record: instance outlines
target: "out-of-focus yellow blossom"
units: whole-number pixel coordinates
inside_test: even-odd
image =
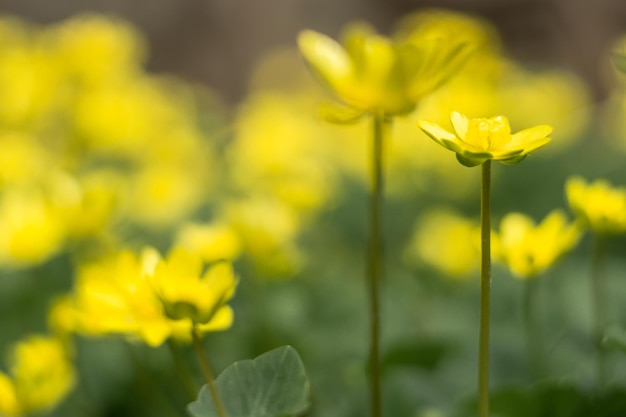
[[[242,249],[242,241],[233,228],[223,223],[187,223],[178,230],[175,246],[179,246],[184,248],[191,252],[197,253],[201,255],[205,262],[214,262],[220,260],[233,260],[238,257]]]
[[[72,306],[61,302],[56,307],[62,310],[50,313],[63,320],[56,322],[63,327],[73,323],[74,331],[85,334],[99,336],[111,334],[119,334],[142,340],[150,346],[158,346],[173,334],[172,323],[165,317],[160,301],[152,288],[148,278],[144,276],[142,260],[129,251],[120,253],[80,267],[71,299]],[[73,309],[73,320],[69,320],[67,311],[62,309]]]
[[[161,166],[154,164],[143,169],[134,176],[131,180],[128,191],[129,216],[139,223],[145,225],[162,226],[174,224],[176,220],[189,215],[190,211],[199,204],[199,198],[202,194],[200,189],[201,185],[194,173],[181,167]]]
[[[298,45],[307,63],[323,84],[343,103],[355,110],[354,116],[364,113],[376,113],[390,115],[407,113],[413,109],[417,101],[436,88],[461,66],[471,48],[464,37],[458,35],[452,26],[432,24],[436,19],[433,15],[431,19],[425,19],[419,23],[424,23],[424,29],[414,29],[396,41],[376,33],[374,29],[365,23],[352,24],[343,31],[341,44],[323,34],[310,30],[302,31],[298,38]]]
[[[204,263],[199,255],[180,248],[175,248],[169,254],[166,260],[158,259],[152,268],[149,264],[146,268],[156,293],[162,302],[166,313],[173,320],[190,320],[195,324],[210,325],[213,330],[220,330],[230,327],[233,317],[232,308],[226,304],[234,294],[237,283],[231,264],[225,261],[219,261],[210,265],[203,273]],[[153,253],[152,257],[159,257],[158,253]]]
[[[234,186],[243,191],[267,194],[303,213],[314,211],[327,204],[333,193],[337,174],[329,157],[330,150],[328,140],[316,117],[306,110],[311,101],[308,97],[267,92],[259,92],[247,99],[236,122],[236,138],[227,155]],[[303,109],[295,112],[294,108]]]
[[[0,102],[0,121],[3,127],[26,128],[35,128],[41,126],[42,118],[50,108],[54,108],[59,91],[61,75],[59,69],[58,60],[54,59],[41,44],[42,34],[14,20],[2,18],[0,22],[0,34],[6,35],[0,45],[0,88],[2,95]]]
[[[531,152],[547,144],[551,140],[547,136],[551,133],[552,127],[544,125],[529,128],[511,135],[510,125],[507,118],[503,116],[488,118],[469,119],[465,116],[457,112],[453,112],[450,117],[451,122],[454,129],[454,133],[449,132],[434,123],[422,120],[418,121],[418,126],[430,137],[436,142],[448,149],[456,153],[457,159],[461,164],[470,167],[479,165],[488,160],[494,160],[506,164],[514,164],[520,162]]]
[[[568,179],[566,183],[566,196],[570,207],[584,227],[590,228],[593,232],[602,235],[616,235],[626,232],[626,189],[622,187],[615,187],[602,178],[590,183],[580,177],[576,176]]]
[[[9,189],[0,196],[0,244],[0,262],[8,265],[23,266],[43,262],[60,250],[64,245],[66,237],[65,223],[63,217],[41,190],[27,188],[23,189]]]
[[[284,277],[291,276],[300,269],[303,262],[303,256],[295,243],[302,226],[301,219],[293,209],[278,200],[270,199],[266,197],[257,196],[245,199],[231,200],[225,203],[223,207],[223,216],[241,238],[243,245],[244,253],[252,259],[253,263],[261,274],[272,277]]]
[[[203,101],[194,89],[170,77],[148,75],[143,69],[144,41],[131,26],[117,19],[90,15],[78,17],[42,28],[4,18],[0,18],[0,92],[0,146],[4,150],[0,158],[0,183],[10,196],[13,188],[41,190],[55,189],[47,196],[59,216],[65,219],[69,238],[84,238],[114,232],[111,219],[153,228],[171,227],[203,204],[214,180],[208,172],[219,173],[214,167],[213,144],[207,140],[205,106],[213,101]],[[49,255],[25,256],[21,264],[44,261]],[[69,180],[51,186],[51,177],[62,171]],[[48,241],[46,229],[42,228],[44,238],[34,244],[32,252]],[[112,180],[110,185],[104,176]]]
[[[31,183],[41,180],[43,176],[47,174],[52,163],[50,152],[31,135],[24,132],[10,131],[5,132],[0,132],[0,163],[0,186],[7,187]]]
[[[20,409],[25,414],[47,411],[55,407],[71,390],[74,386],[76,377],[66,346],[58,339],[44,336],[32,336],[14,346],[11,354],[12,358],[11,372]]]
[[[94,85],[127,77],[139,71],[139,66],[143,60],[145,46],[139,34],[133,27],[126,23],[110,16],[84,15],[77,17],[49,30],[46,37],[56,50],[65,70],[70,76],[87,85]]]
[[[1,372],[0,373],[0,416],[13,417],[20,415],[20,409],[15,389],[13,382],[9,376]]]
[[[411,240],[405,251],[405,259],[412,264],[423,263],[438,270],[448,277],[455,279],[465,278],[479,267],[480,243],[480,226],[478,222],[461,216],[452,210],[444,208],[430,210],[424,214],[417,223]]]
[[[0,415],[10,417],[29,415],[50,411],[60,403],[74,387],[76,378],[74,369],[71,363],[67,349],[63,342],[53,337],[38,335],[33,335],[13,346],[10,355],[10,374],[0,373]]]
[[[81,175],[78,179],[73,178],[68,175],[58,179],[56,183],[57,204],[60,208],[65,220],[68,235],[73,238],[82,238],[102,235],[107,232],[120,208],[122,198],[120,194],[124,184],[124,178],[120,173],[110,169],[93,170]]]
[[[537,224],[529,217],[520,213],[509,213],[501,220],[499,233],[494,242],[494,255],[506,263],[514,275],[523,278],[531,278],[541,273],[549,267],[560,257],[575,246],[581,237],[581,231],[577,225],[568,223],[567,215],[561,210],[554,210],[546,216],[542,222]]]
[[[495,36],[491,27],[478,18],[449,10],[437,9],[427,9],[408,15],[401,20],[394,34],[394,38],[400,45],[400,53],[406,61],[404,65],[408,67],[408,94],[416,102],[436,90],[458,72],[473,56],[489,46]]]

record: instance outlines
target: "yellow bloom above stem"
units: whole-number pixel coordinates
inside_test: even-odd
[[[397,41],[378,34],[367,24],[351,24],[344,32],[340,43],[323,34],[310,30],[302,31],[298,38],[298,44],[301,52],[308,65],[318,78],[338,99],[351,108],[355,112],[344,110],[339,118],[348,119],[367,113],[382,113],[388,115],[402,114],[411,111],[418,100],[438,87],[454,72],[458,69],[472,49],[470,45],[464,37],[452,36],[442,29],[436,34],[431,30],[404,36]]]
[[[232,310],[226,303],[231,299],[234,294],[237,281],[230,263],[223,261],[210,265],[203,274],[203,262],[201,256],[176,247],[169,255],[166,260],[159,259],[155,257],[156,263],[152,272],[147,268],[155,290],[162,302],[167,316],[174,320],[190,319],[194,324],[207,325],[215,329],[230,327],[233,315]]]
[[[580,239],[581,231],[575,224],[568,224],[568,220],[563,210],[553,210],[541,223],[537,224],[529,217],[520,213],[510,213],[503,218],[500,224],[500,231],[495,242],[494,249],[495,255],[507,264],[514,275],[523,278],[530,278],[535,276],[547,269],[562,255],[574,247]]]
[[[583,178],[575,176],[568,179],[566,183],[566,196],[570,207],[584,227],[590,228],[599,235],[616,235],[626,232],[626,188],[620,187],[613,187],[607,180],[600,179],[588,184]]]
[[[449,132],[438,125],[424,120],[418,121],[418,126],[430,137],[436,142],[455,153],[459,162],[464,165],[470,167],[479,165],[488,160],[498,161],[505,164],[516,164],[525,158],[529,153],[546,145],[551,140],[548,136],[552,130],[551,126],[543,125],[525,129],[512,135],[508,119],[503,116],[469,119],[465,116],[457,112],[452,112],[450,118],[455,133]]]

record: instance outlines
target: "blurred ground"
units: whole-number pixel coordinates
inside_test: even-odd
[[[189,81],[207,83],[229,101],[235,102],[245,95],[248,76],[256,61],[274,47],[292,45],[299,30],[306,27],[335,35],[344,23],[356,19],[367,19],[384,32],[401,16],[418,8],[443,7],[474,13],[487,18],[498,27],[506,43],[506,48],[516,58],[526,62],[541,61],[570,69],[588,82],[597,101],[605,99],[611,87],[603,57],[615,38],[626,29],[626,2],[618,0],[467,0],[194,0],[161,0],[139,1],[111,0],[57,0],[50,2],[35,0],[0,0],[0,13],[15,15],[35,22],[48,23],[62,20],[80,12],[103,12],[117,14],[129,20],[145,33],[149,42],[149,66],[152,70],[176,73]]]

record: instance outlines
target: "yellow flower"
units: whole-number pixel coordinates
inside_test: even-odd
[[[62,329],[73,326],[75,331],[90,335],[121,334],[131,338],[137,338],[154,347],[159,346],[172,335],[174,325],[164,314],[161,304],[148,279],[143,273],[143,260],[130,252],[125,251],[79,267],[77,280],[69,307],[67,299],[58,303],[50,314],[52,320],[56,320],[55,327]],[[68,313],[68,309],[73,310],[73,317]]]
[[[469,119],[465,116],[457,112],[452,112],[450,119],[455,133],[449,132],[438,125],[424,120],[418,121],[418,126],[430,137],[436,142],[455,153],[459,162],[468,167],[479,165],[488,160],[494,160],[506,164],[514,164],[520,162],[531,152],[547,144],[551,139],[547,137],[553,129],[546,125],[537,126],[512,134],[508,119],[502,115],[491,118],[481,118]]]
[[[445,30],[436,32],[426,30],[422,33],[406,36],[398,42],[376,33],[370,26],[361,23],[351,25],[344,31],[341,44],[327,36],[311,30],[302,31],[298,38],[299,48],[307,63],[322,83],[344,103],[356,111],[355,116],[365,113],[383,113],[387,115],[403,114],[412,110],[419,99],[439,86],[463,61],[469,46],[464,39],[459,40],[454,36],[444,35]],[[350,119],[350,111],[340,118]]]
[[[187,223],[178,231],[176,241],[178,246],[183,247],[192,252],[199,253],[206,262],[213,262],[221,260],[233,260],[238,257],[241,251],[242,242],[240,237],[232,228],[225,224],[219,223]]]
[[[152,251],[153,260],[144,268],[150,276],[156,293],[162,301],[166,313],[172,320],[191,320],[194,324],[209,325],[215,330],[229,328],[232,322],[232,309],[226,304],[234,294],[237,281],[230,263],[223,261],[210,265],[203,274],[204,265],[200,255],[189,252],[181,248],[174,248],[165,261],[161,259],[156,251]]]
[[[463,217],[450,209],[442,208],[430,210],[423,215],[416,226],[412,239],[404,254],[409,262],[422,262],[440,271],[447,276],[456,279],[467,277],[470,272],[478,269],[480,256],[480,225],[475,221]]]
[[[9,376],[1,372],[0,373],[0,416],[13,417],[20,415],[20,410],[15,389],[13,382]]]
[[[588,184],[583,178],[575,176],[568,179],[566,183],[566,194],[569,205],[579,220],[584,226],[589,228],[599,235],[614,235],[626,232],[626,189],[622,187],[613,187],[608,181],[600,179]]]
[[[67,350],[63,343],[57,339],[38,335],[30,337],[14,346],[11,353],[12,363],[11,372],[16,396],[21,414],[28,414],[50,410],[58,404],[69,392],[74,387],[76,375],[69,359]]]
[[[494,251],[498,258],[502,259],[509,267],[513,274],[522,278],[530,278],[535,276],[547,269],[563,254],[574,247],[579,241],[582,232],[575,224],[569,224],[565,213],[561,210],[554,210],[538,225],[529,217],[520,213],[510,213],[503,218],[500,224],[500,233],[494,245]]]

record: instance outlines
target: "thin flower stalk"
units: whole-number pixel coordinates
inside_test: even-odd
[[[479,348],[478,383],[478,393],[479,417],[489,417],[489,347],[490,325],[490,297],[491,275],[491,242],[490,207],[491,171],[491,160],[486,160],[482,165],[481,200],[481,272],[480,295]]]
[[[203,348],[200,336],[200,332],[197,325],[194,324],[191,330],[193,342],[204,377],[214,403],[216,411],[219,417],[227,417],[227,413],[214,381],[213,373],[207,356],[205,351]]]
[[[591,277],[592,311],[593,317],[593,331],[594,343],[596,351],[596,372],[597,384],[601,387],[605,386],[607,378],[607,364],[606,351],[603,346],[604,332],[606,324],[606,312],[605,303],[606,299],[605,292],[604,261],[605,257],[605,240],[603,236],[595,236],[593,244],[592,266]]]
[[[368,260],[367,274],[369,291],[370,313],[370,341],[369,366],[371,375],[370,386],[370,398],[373,417],[380,417],[382,413],[381,386],[380,357],[380,286],[383,274],[382,216],[383,194],[384,184],[383,179],[384,173],[383,150],[388,124],[383,114],[379,114],[372,117],[373,138],[372,149],[372,173],[370,198]]]

